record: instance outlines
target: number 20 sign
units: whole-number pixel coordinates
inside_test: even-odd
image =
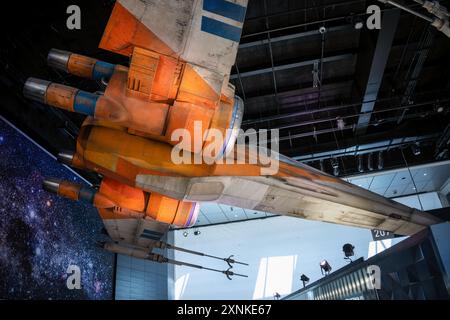
[[[382,230],[378,229],[374,229],[372,230],[371,231],[373,240],[376,241],[388,239],[391,239],[395,237],[395,234],[389,231]]]

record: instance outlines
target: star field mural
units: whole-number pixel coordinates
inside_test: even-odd
[[[54,177],[83,183],[82,180],[39,148],[0,118],[0,299],[111,299],[113,282],[113,255],[96,246],[96,241],[101,239],[102,223],[95,208],[45,192],[41,187],[43,177]],[[66,272],[69,265],[79,266],[81,273],[81,289],[68,289],[66,285],[67,277],[71,275]]]

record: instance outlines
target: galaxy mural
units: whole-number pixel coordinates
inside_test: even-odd
[[[101,239],[102,222],[95,208],[45,192],[41,187],[43,177],[54,177],[83,183],[82,179],[63,166],[0,118],[0,299],[111,299],[113,282],[113,255],[96,246],[96,241]],[[81,288],[69,290],[66,283],[70,273],[66,273],[70,265],[78,266],[80,270]]]

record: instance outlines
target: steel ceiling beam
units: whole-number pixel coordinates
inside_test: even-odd
[[[275,66],[272,69],[272,67],[257,69],[245,72],[240,72],[240,78],[250,77],[263,74],[284,70],[292,69],[307,66],[312,65],[316,62],[320,63],[320,59],[313,59],[310,60],[293,63]],[[355,55],[352,53],[343,54],[326,57],[323,60],[324,63],[330,62],[334,62],[343,60],[352,59]],[[238,74],[232,74],[229,79],[238,79]]]
[[[374,152],[383,151],[419,142],[434,141],[439,135],[439,133],[434,133],[421,136],[412,136],[399,138],[395,138],[364,144],[360,144],[354,145],[350,147],[333,150],[307,154],[301,156],[297,156],[291,157],[297,161],[308,162],[315,161],[319,160],[347,156],[355,156],[361,154],[365,154]]]
[[[351,103],[348,104],[331,105],[327,107],[322,107],[318,109],[314,109],[298,111],[289,113],[271,116],[256,118],[248,119],[243,121],[242,124],[245,126],[252,124],[272,121],[286,119],[298,116],[301,116],[316,113],[347,109],[348,108],[354,108],[360,105],[360,103]],[[389,105],[393,101],[399,97],[397,96],[390,98],[386,98],[377,100],[376,102],[383,102]],[[427,101],[425,104],[429,104],[436,102],[434,101]],[[420,106],[425,105],[422,103],[418,103],[414,105]],[[448,101],[448,98],[442,97],[443,101]],[[378,112],[383,112],[384,110],[382,109]]]
[[[265,18],[272,18],[277,17],[294,14],[303,13],[306,11],[313,11],[322,10],[330,8],[334,9],[335,8],[341,6],[345,6],[362,4],[364,5],[366,0],[359,0],[343,1],[341,0],[334,3],[326,3],[328,4],[310,6],[296,9],[292,9],[285,11],[269,14],[271,15],[264,15],[247,18],[246,17],[246,21],[252,22],[253,21],[261,20]]]
[[[312,131],[295,134],[291,134],[284,136],[279,137],[279,141],[288,141],[290,140],[316,136],[329,133],[337,132],[341,132],[347,130],[355,130],[356,126],[352,124],[346,125],[341,128],[333,125],[333,122],[331,122],[331,126],[330,128]],[[410,119],[415,119],[420,118],[427,113],[420,113],[418,114],[410,114],[404,117]],[[394,117],[384,118],[383,124],[396,122],[398,117],[396,116]],[[377,123],[369,123],[368,126],[377,126]]]
[[[361,114],[350,114],[337,117],[335,116],[327,118],[321,118],[313,120],[305,121],[298,123],[291,123],[274,126],[271,126],[270,129],[279,129],[277,130],[289,129],[320,123],[326,122],[335,121],[339,118],[344,120],[354,118],[359,116]],[[414,104],[406,106],[401,105],[394,107],[386,108],[374,111],[373,110],[373,114],[380,114],[388,112],[405,110],[413,109],[421,107],[430,106],[434,108],[436,101],[432,100],[433,101],[428,101]],[[428,111],[426,112],[411,113],[410,116],[414,118],[414,116],[421,116],[429,113]],[[396,119],[396,117],[392,117],[388,118],[379,118],[383,124],[390,120]],[[445,99],[441,102],[445,103],[450,101],[450,99]],[[318,109],[319,112],[322,112],[322,109]],[[329,109],[325,111],[330,111]]]
[[[273,43],[284,41],[312,36],[321,35],[318,29],[309,31],[296,33],[288,35],[276,37],[271,37],[270,42]],[[257,46],[269,44],[269,40],[270,39],[265,39],[244,43],[239,44],[239,49],[243,49]],[[333,27],[327,28],[327,33],[331,33],[339,31],[348,30],[354,29],[353,25],[349,24]]]
[[[426,59],[428,55],[432,45],[434,38],[434,29],[429,25],[424,32],[421,39],[420,43],[419,43],[410,66],[408,70],[407,77],[408,81],[406,87],[404,95],[401,102],[404,106],[410,103],[411,99],[414,95],[416,87]],[[397,123],[401,123],[405,115],[408,110],[404,109]],[[414,67],[411,66],[414,64]]]
[[[318,89],[311,86],[311,81],[299,84],[295,84],[288,87],[283,87],[279,88],[278,93],[281,98],[286,99],[292,99],[296,97],[301,96],[305,94],[310,94],[318,91]],[[334,90],[352,85],[353,81],[353,76],[341,76],[343,77],[332,78],[323,80],[322,92],[327,91]],[[261,94],[261,92],[246,92],[247,99],[246,104],[259,103],[265,99],[272,98],[276,95],[272,92],[269,92]]]
[[[358,120],[356,130],[356,134],[364,134],[368,127],[378,94],[383,78],[384,72],[389,56],[400,17],[400,10],[390,10],[384,12],[381,25],[373,55],[373,57],[369,71],[362,104],[361,107],[361,114]],[[366,33],[373,31],[368,30],[361,33],[361,37],[370,36]]]

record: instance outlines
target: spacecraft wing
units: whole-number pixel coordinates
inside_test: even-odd
[[[192,70],[215,92],[219,95],[227,88],[231,68],[235,61],[244,20],[248,0],[187,0],[183,1],[173,0],[148,0],[144,1],[118,0],[113,10],[99,46],[104,49],[128,56],[132,55],[136,48],[151,51],[145,58],[149,62],[145,80],[151,82],[153,77],[151,69],[155,69],[158,62],[154,59],[159,55],[185,62],[187,67]],[[158,63],[166,63],[160,59]]]
[[[115,242],[129,245],[134,247],[147,248],[151,250],[154,247],[155,243],[162,239],[169,229],[169,224],[159,222],[149,218],[143,218],[139,219],[133,218],[123,218],[119,215],[114,214],[112,210],[99,208],[98,210],[110,238]]]
[[[430,225],[439,223],[440,219],[428,213],[401,204],[364,189],[300,163],[294,162],[288,162],[283,158],[280,167],[279,175],[269,176],[232,176],[184,177],[167,177],[162,184],[159,177],[151,175],[138,175],[137,182],[139,187],[145,189],[155,189],[164,194],[177,198],[182,198],[188,201],[213,201],[232,206],[290,216],[351,226],[390,231],[402,235],[411,235]]]

